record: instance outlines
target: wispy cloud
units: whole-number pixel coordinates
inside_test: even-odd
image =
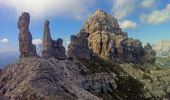
[[[135,29],[137,26],[138,25],[134,22],[130,20],[125,20],[121,22],[120,21],[120,26],[123,30],[128,29]]]
[[[158,0],[144,0],[141,2],[141,6],[144,8],[149,8],[153,7]]]
[[[68,40],[66,41],[67,45],[70,44],[70,40]]]
[[[137,0],[111,0],[113,1],[112,4],[112,11],[115,17],[119,19],[121,19],[125,17],[129,14],[135,10]]]
[[[14,9],[15,12],[20,15],[21,12],[29,12],[31,13],[31,17],[37,19],[42,18],[44,16],[65,16],[74,18],[79,19],[80,19],[88,13],[89,13],[89,7],[92,7],[94,3],[95,5],[95,0],[91,1],[93,0],[0,0],[0,6],[4,6],[9,8]]]
[[[6,38],[4,38],[0,40],[2,43],[8,43],[10,41]]]
[[[154,24],[155,25],[164,23],[170,21],[170,4],[169,4],[166,6],[167,7],[161,10],[155,10],[153,11],[149,14],[142,14],[140,17],[141,21],[146,22],[150,24]]]

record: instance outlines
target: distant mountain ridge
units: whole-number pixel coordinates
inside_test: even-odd
[[[18,60],[20,53],[19,55],[19,51],[8,51],[4,52],[0,52],[0,69],[2,69],[9,64],[17,63],[15,62]],[[40,56],[42,56],[43,45],[38,45],[36,49],[37,50],[37,54]]]
[[[1,52],[0,55],[0,68],[4,68],[6,65],[11,64],[16,62],[19,56],[19,52],[17,51],[8,51],[6,52]]]
[[[159,57],[164,56],[170,56],[170,40],[163,40],[158,43],[153,45],[153,47],[157,53],[156,55]]]

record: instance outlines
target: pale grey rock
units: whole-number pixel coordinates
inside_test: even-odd
[[[140,64],[149,63],[153,63],[156,61],[146,61],[144,60],[148,60],[144,57],[149,55],[148,54],[146,50],[145,51],[141,41],[136,39],[128,38],[127,33],[122,31],[121,28],[120,28],[116,18],[111,15],[106,13],[106,12],[99,10],[98,10],[92,15],[91,15],[85,23],[82,29],[84,31],[77,34],[75,35],[77,36],[71,36],[71,43],[70,43],[68,51],[68,55],[73,57],[75,58],[79,58],[90,59],[93,57],[90,55],[94,55],[109,61],[121,63],[128,62]],[[81,37],[80,35],[84,33],[88,33],[89,34]],[[82,43],[81,40],[84,39],[84,40]],[[152,57],[155,55],[153,53],[153,55]],[[148,58],[151,59],[153,59],[152,58]],[[88,43],[88,47],[87,45]],[[83,50],[82,48],[83,46]]]
[[[18,60],[17,64],[10,65],[3,70],[0,79],[0,93],[7,97],[11,100],[65,100],[101,100],[101,99],[87,90],[85,82],[88,81],[88,84],[90,84],[96,93],[96,94],[101,92],[102,91],[98,89],[103,89],[106,93],[109,91],[115,91],[113,90],[118,88],[117,87],[115,80],[117,80],[117,76],[113,73],[109,74],[110,73],[98,73],[91,75],[82,75],[81,72],[83,71],[88,72],[89,70],[83,65],[77,62],[76,63],[72,61],[68,60],[60,60],[53,58],[23,58]],[[110,84],[115,88],[110,88]]]
[[[166,57],[170,56],[170,41],[168,40],[161,40],[160,42],[156,43],[153,45],[152,46],[153,48],[156,52],[157,57]]]

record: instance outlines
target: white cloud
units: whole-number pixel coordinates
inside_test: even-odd
[[[0,40],[2,43],[8,43],[10,41],[6,38],[4,38]]]
[[[112,12],[113,12],[115,17],[119,19],[121,19],[125,17],[129,14],[134,11],[134,8],[135,10],[137,0],[112,0],[113,2],[112,8]]]
[[[144,14],[140,16],[141,20],[142,21],[146,22],[150,24],[155,24],[155,25],[164,23],[168,21],[170,21],[170,4],[168,4],[166,8],[161,10],[155,10],[149,14],[148,15],[144,15]]]
[[[66,40],[67,45],[70,44],[70,40]]]
[[[130,20],[125,20],[121,22],[120,23],[120,27],[125,30],[126,29],[135,29],[137,26],[138,25],[134,22]]]
[[[149,8],[153,7],[156,2],[157,1],[159,0],[144,0],[141,2],[141,6],[144,8]]]
[[[41,39],[36,39],[32,40],[32,42],[33,44],[38,46],[42,44],[43,43]]]
[[[90,6],[91,8],[94,3],[95,5],[95,0],[91,1],[93,0],[0,0],[0,6],[5,6],[10,8],[14,10],[19,16],[21,13],[22,12],[28,12],[30,13],[32,18],[34,18],[38,19],[43,17],[46,16],[50,17],[51,16],[63,16],[70,17],[78,19],[82,19],[81,18],[89,13],[88,9],[89,9]]]

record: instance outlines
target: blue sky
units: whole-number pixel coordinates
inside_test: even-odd
[[[124,31],[128,32],[129,37],[139,39],[144,43],[149,42],[153,44],[158,42],[162,40],[170,40],[170,0],[0,0],[0,52],[9,51],[14,51],[18,50],[18,37],[19,31],[17,27],[17,23],[18,19],[22,12],[29,12],[31,16],[30,31],[33,36],[34,44],[40,45],[43,34],[43,24],[45,19],[48,19],[50,22],[51,36],[52,34],[53,39],[62,38],[64,39],[64,44],[66,47],[69,41],[70,35],[77,33],[82,27],[84,23],[90,14],[94,13],[98,9],[103,10],[111,14],[117,18],[121,27]]]

